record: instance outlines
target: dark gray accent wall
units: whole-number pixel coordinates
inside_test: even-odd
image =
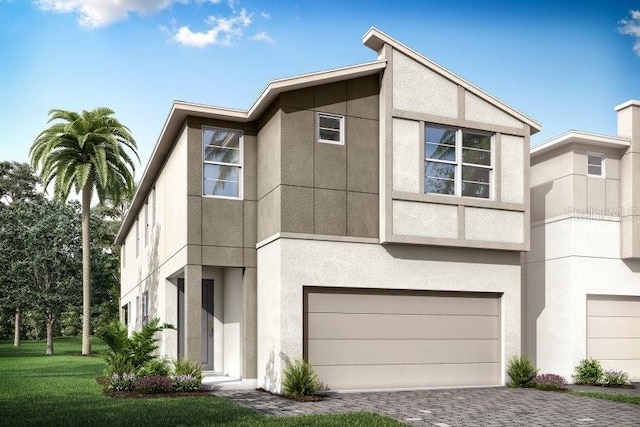
[[[270,108],[269,119],[259,121],[258,144],[258,242],[278,232],[290,232],[310,234],[378,238],[378,204],[379,168],[378,119],[379,75],[374,75],[283,93],[276,102],[278,109]],[[345,145],[318,143],[316,135],[316,112],[345,115]]]

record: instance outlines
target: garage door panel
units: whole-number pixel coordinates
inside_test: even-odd
[[[627,338],[640,337],[640,317],[614,317],[610,316],[606,317],[597,317],[589,315],[587,318],[587,330],[590,338],[601,338],[605,337],[614,338]]]
[[[318,313],[308,313],[308,339],[458,339],[498,339],[500,330],[499,318],[495,316],[402,315],[394,314],[385,315],[367,314]]]
[[[471,363],[490,363],[499,360],[500,354],[499,340],[308,340],[308,352],[314,356],[310,361],[314,367],[333,364],[338,365],[373,365],[406,364]]]
[[[499,311],[498,299],[494,295],[483,297],[440,296],[436,298],[429,295],[410,295],[346,293],[332,293],[318,292],[309,294],[307,312],[371,313],[390,314],[402,313],[407,314],[429,314],[436,315],[440,314],[459,315],[498,315]]]
[[[636,359],[634,360],[600,360],[602,365],[605,370],[614,370],[618,371],[622,370],[628,373],[631,381],[635,381],[636,382],[640,381],[640,359]]]
[[[440,364],[418,365],[391,365],[325,366],[317,367],[316,371],[324,385],[332,389],[367,389],[417,387],[498,385],[496,378],[500,378],[499,363],[483,364]]]
[[[640,338],[613,339],[601,338],[590,338],[588,341],[588,350],[590,357],[597,359],[640,359]]]
[[[587,311],[590,316],[617,316],[640,317],[640,312],[638,311],[639,303],[638,297],[622,297],[600,296],[589,296],[587,303]]]

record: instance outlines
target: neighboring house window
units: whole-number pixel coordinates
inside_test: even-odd
[[[152,226],[155,225],[156,221],[156,194],[155,185],[152,190],[152,215],[151,224]]]
[[[604,158],[605,158],[604,154],[596,153],[587,153],[587,159],[588,175],[592,176],[596,176],[603,177],[604,175]]]
[[[121,247],[121,263],[123,269],[125,266],[126,248],[124,241]]]
[[[217,128],[203,128],[203,194],[208,195],[227,198],[241,198],[242,158],[243,133],[239,131]]]
[[[492,156],[492,135],[478,131],[460,129],[427,124],[425,128],[425,149],[424,192],[468,197],[485,198],[491,198]]]
[[[142,295],[142,326],[146,326],[148,324],[149,304],[148,295],[148,291],[144,291]]]
[[[343,145],[345,143],[344,130],[344,116],[317,112],[317,138],[318,142]]]
[[[123,306],[122,307],[122,321],[125,326],[128,326],[129,322],[129,305],[128,303]]]
[[[145,202],[144,215],[145,222],[144,237],[144,243],[145,247],[146,247],[148,243],[149,229],[149,223],[148,200],[146,204]]]
[[[141,310],[140,307],[140,297],[138,296],[136,296],[136,305],[135,309],[136,315],[135,327],[137,328],[140,323],[140,314]]]
[[[135,225],[136,235],[136,259],[139,255],[139,243],[140,239],[139,226],[139,221],[136,221],[136,227]]]

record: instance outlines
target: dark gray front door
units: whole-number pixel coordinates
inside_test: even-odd
[[[202,282],[202,309],[201,313],[202,329],[201,356],[203,369],[208,370],[213,370],[213,346],[214,312],[214,281],[210,279],[204,279]]]

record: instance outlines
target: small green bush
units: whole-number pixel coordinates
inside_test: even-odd
[[[170,369],[168,363],[163,359],[158,358],[154,358],[147,362],[141,367],[137,370],[137,376],[140,378],[156,375],[159,376],[169,377]]]
[[[176,391],[183,392],[189,392],[198,391],[201,386],[201,379],[196,378],[189,374],[182,374],[180,375],[172,376],[171,378],[173,381],[173,386]]]
[[[554,374],[542,374],[537,376],[530,382],[536,389],[548,391],[554,391],[565,390],[567,382],[565,378],[561,376]]]
[[[630,382],[628,373],[622,371],[606,370],[603,375],[601,382],[603,386],[610,387],[619,387],[629,385]]]
[[[536,377],[538,371],[530,360],[524,355],[514,356],[509,360],[507,367],[507,373],[512,380],[508,385],[511,387],[525,387],[529,386],[531,381]]]
[[[163,376],[154,375],[142,378],[136,380],[134,386],[134,390],[143,393],[154,394],[171,392],[173,389],[173,381],[169,378]]]
[[[106,363],[105,374],[108,378],[115,374],[131,374],[135,372],[135,367],[133,366],[131,354],[120,352],[117,353],[110,350],[105,353],[104,359]]]
[[[174,376],[189,375],[201,382],[202,378],[202,367],[200,363],[193,361],[189,359],[173,359],[172,361],[173,367],[172,372]]]
[[[291,362],[284,370],[282,383],[284,394],[290,397],[298,398],[309,395],[316,391],[319,386],[318,378],[311,365],[306,361],[301,359]]]
[[[594,359],[584,359],[576,366],[575,371],[573,376],[578,384],[593,385],[598,384],[602,379],[604,374],[603,369],[599,361]]]

